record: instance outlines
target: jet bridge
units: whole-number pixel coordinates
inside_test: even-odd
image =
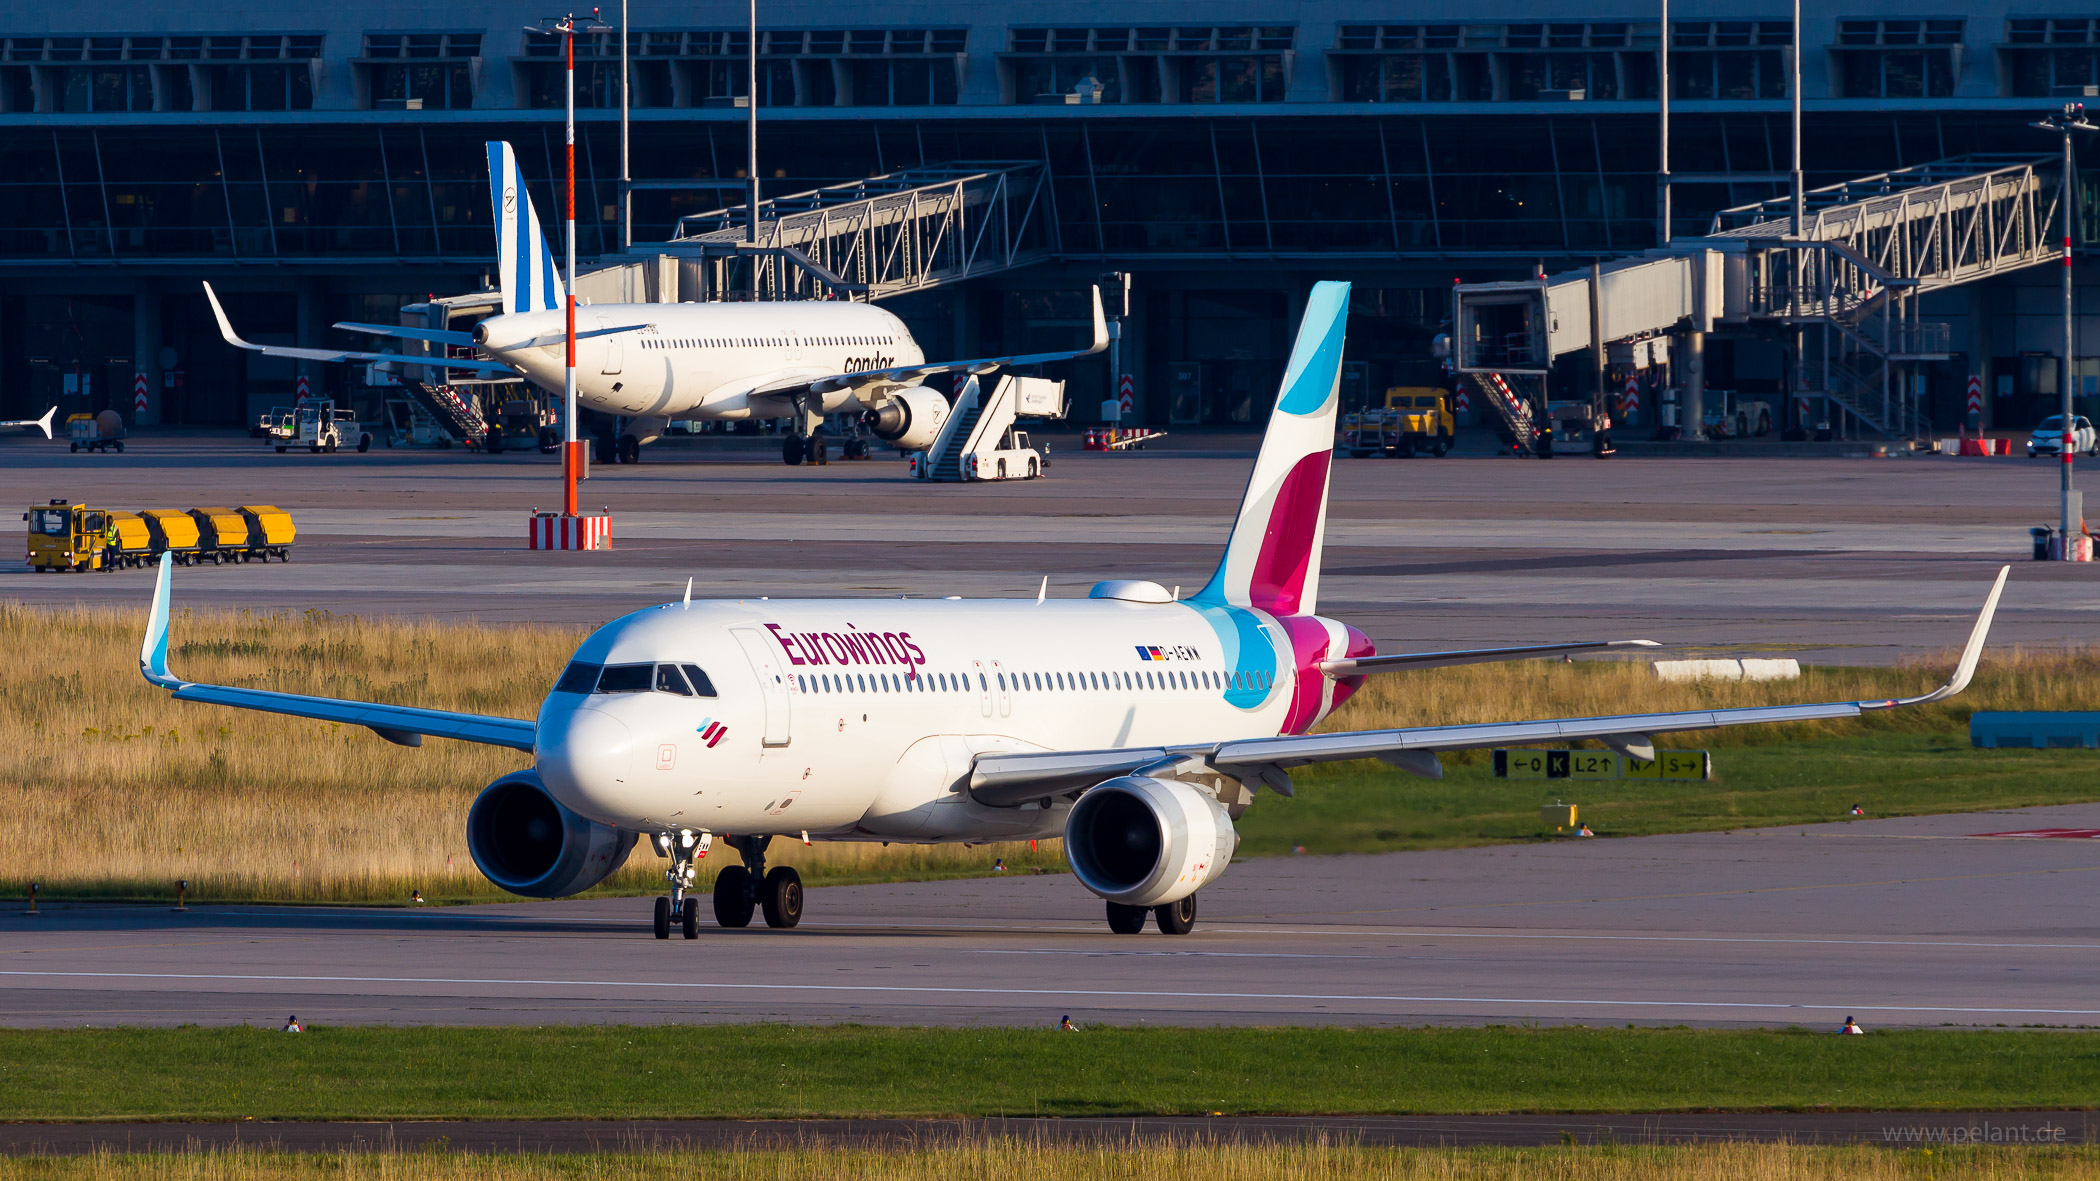
[[[750,239],[747,206],[732,206],[681,218],[670,241],[646,246],[583,275],[577,292],[598,301],[672,302],[748,298],[755,282],[759,299],[880,299],[1026,266],[1052,257],[1055,231],[1045,168],[1037,162],[925,166],[760,201],[756,241]],[[636,182],[636,187],[679,187],[689,182]]]
[[[1526,281],[1459,285],[1455,288],[1451,367],[1476,382],[1485,374],[1503,374],[1539,397],[1555,358],[1592,348],[1732,327],[1812,327],[1797,370],[1820,389],[1799,388],[1797,395],[1827,397],[1858,423],[1889,438],[1912,437],[1924,419],[1898,379],[1902,364],[1946,358],[1950,344],[1949,325],[1920,322],[1916,296],[2060,258],[2050,227],[2059,216],[2058,158],[1979,155],[1953,158],[1808,191],[1799,234],[1794,233],[1790,197],[1721,210],[1708,235],[1578,270]],[[1687,414],[1698,405],[1697,373],[1687,375]]]

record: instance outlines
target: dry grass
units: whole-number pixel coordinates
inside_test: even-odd
[[[363,729],[174,701],[139,678],[136,660],[144,612],[58,611],[0,606],[0,751],[0,889],[17,898],[35,880],[46,898],[171,896],[177,880],[188,879],[193,899],[329,902],[407,899],[413,888],[432,900],[508,898],[480,877],[464,847],[465,811],[487,782],[530,761],[521,752],[440,740],[415,750],[385,743]],[[170,664],[186,678],[528,718],[584,632],[580,629],[369,620],[311,613],[301,616],[183,612],[174,620]],[[1054,844],[965,848],[776,842],[770,858],[817,882],[980,874],[1000,855],[1016,869],[1063,864]],[[661,887],[661,861],[641,849],[600,891],[649,894]],[[722,860],[702,862],[704,883]]]
[[[328,902],[406,899],[418,887],[430,900],[504,898],[476,872],[462,842],[465,810],[485,783],[525,763],[520,753],[435,739],[419,750],[395,747],[360,729],[172,701],[140,680],[135,663],[144,612],[0,608],[0,748],[11,752],[0,771],[0,889],[18,897],[28,881],[41,882],[45,897],[167,897],[178,879],[191,881],[192,898]],[[186,677],[224,683],[530,718],[583,629],[182,611],[174,623],[171,661]],[[1888,669],[1817,669],[1788,685],[1658,683],[1643,662],[1531,663],[1463,667],[1373,678],[1326,728],[1371,727],[1885,696],[1925,691],[1944,677],[1945,663]],[[2088,708],[2100,693],[2100,650],[1993,657],[1957,702],[1861,722],[1729,731],[1702,739],[1708,745],[1766,744],[1882,726],[1941,732],[1959,729],[1971,708]],[[1057,845],[962,847],[778,844],[773,859],[800,867],[811,883],[979,875],[999,856],[1017,870],[1062,867]],[[648,894],[659,887],[661,863],[642,850],[601,891]],[[703,884],[722,860],[703,862]]]
[[[2089,1149],[1902,1150],[1737,1144],[1690,1147],[1572,1147],[1537,1149],[1370,1149],[1342,1146],[1145,1145],[1049,1146],[1013,1138],[889,1150],[821,1147],[732,1151],[661,1150],[571,1156],[405,1152],[300,1155],[252,1151],[114,1156],[0,1158],[0,1181],[571,1181],[674,1181],[697,1176],[726,1181],[1248,1181],[1665,1181],[1919,1181],[1939,1177],[2002,1181],[2031,1178],[2083,1181],[2100,1177],[2100,1156]]]

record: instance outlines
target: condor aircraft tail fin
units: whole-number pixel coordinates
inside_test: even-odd
[[[518,168],[512,146],[501,140],[486,142],[497,245],[499,284],[504,313],[518,313],[561,309],[564,292],[550,250]]]
[[[1310,614],[1316,610],[1330,465],[1334,447],[1340,376],[1350,284],[1328,281],[1314,285],[1264,439],[1226,549],[1215,572],[1195,600],[1259,609],[1280,615]]]

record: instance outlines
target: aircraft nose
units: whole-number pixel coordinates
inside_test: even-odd
[[[633,733],[626,723],[608,711],[589,707],[576,709],[552,726],[543,727],[535,750],[542,783],[564,804],[586,815],[600,816],[621,811],[620,805],[632,788]]]

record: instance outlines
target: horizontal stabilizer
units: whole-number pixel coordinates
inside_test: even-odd
[[[35,428],[41,430],[48,439],[53,438],[53,422],[57,407],[53,406],[37,419],[15,420],[0,422],[0,428]]]
[[[475,359],[416,357],[399,354],[307,348],[258,344],[247,341],[236,334],[209,281],[203,286],[223,338],[234,347],[264,355],[327,362],[388,362],[433,369],[467,369],[483,372],[516,375],[517,369],[500,362]]]
[[[1656,641],[1643,639],[1562,643],[1554,644],[1440,652],[1382,655],[1325,661],[1319,665],[1320,672],[1336,677],[1540,658],[1581,652],[1631,648],[1653,648],[1662,646]]]

